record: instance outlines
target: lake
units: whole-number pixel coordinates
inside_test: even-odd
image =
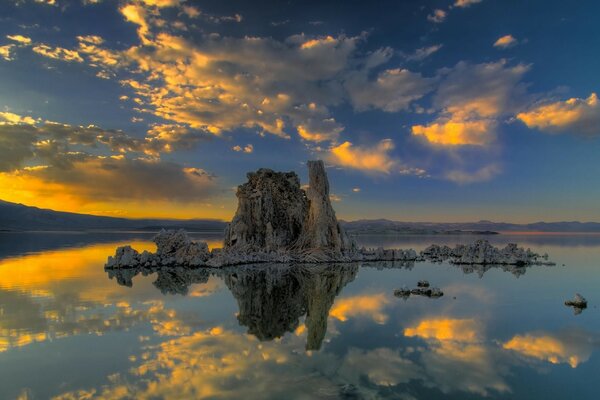
[[[248,398],[253,399],[428,399],[449,398],[533,399],[598,398],[600,367],[600,290],[600,235],[554,234],[506,234],[485,236],[494,246],[514,242],[542,254],[547,252],[556,265],[521,268],[458,267],[445,263],[382,263],[306,266],[265,265],[211,270],[171,269],[149,274],[127,272],[107,274],[102,267],[117,246],[131,243],[136,250],[155,249],[149,233],[54,233],[0,233],[0,399],[134,399]],[[478,236],[358,236],[361,245],[422,249],[432,243],[445,244],[470,243]],[[421,278],[442,289],[445,296],[436,299],[417,296],[397,299],[392,291],[405,285],[413,288]],[[588,308],[578,315],[563,304],[578,291],[589,300]],[[198,233],[191,236],[207,240],[212,248],[220,245],[219,235]]]

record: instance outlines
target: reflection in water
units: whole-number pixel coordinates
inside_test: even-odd
[[[282,337],[286,332],[294,332],[299,326],[300,318],[306,314],[305,324],[307,331],[306,350],[319,350],[327,330],[327,319],[335,298],[346,284],[353,280],[358,270],[358,265],[252,265],[211,271],[222,279],[237,301],[239,309],[237,317],[240,324],[247,327],[249,333],[255,336],[261,341],[267,341]],[[190,285],[208,282],[211,272],[207,269],[176,268],[145,268],[114,270],[107,270],[110,279],[115,278],[120,285],[132,287],[134,277],[139,274],[146,275],[156,272],[157,277],[153,284],[164,294],[187,294]],[[333,315],[342,315],[342,311],[338,307]],[[362,305],[368,306],[370,302],[366,300]]]
[[[587,361],[594,350],[600,347],[600,337],[580,330],[569,330],[555,335],[541,332],[533,334],[517,335],[503,345],[504,349],[511,350],[528,357],[549,362],[553,364],[565,363],[575,368],[581,363]]]
[[[0,398],[49,398],[66,399],[99,398],[123,399],[200,398],[467,398],[475,397],[532,398],[533,380],[557,397],[593,398],[593,382],[600,367],[596,351],[600,345],[600,325],[593,288],[600,284],[595,265],[585,260],[598,260],[598,249],[579,248],[572,268],[532,268],[517,280],[502,270],[460,270],[445,264],[422,263],[402,265],[371,263],[367,269],[356,265],[288,266],[251,266],[218,270],[173,268],[110,271],[108,276],[101,266],[119,243],[98,244],[66,249],[0,260]],[[418,297],[406,303],[393,297],[393,289],[427,278],[449,294],[435,303]],[[565,311],[561,301],[579,289],[591,301],[589,310],[576,318]],[[153,243],[143,242],[135,246],[152,249]],[[547,249],[551,255],[560,254],[557,249]],[[479,280],[469,272],[485,275]]]

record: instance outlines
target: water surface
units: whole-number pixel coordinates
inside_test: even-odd
[[[308,266],[267,265],[217,270],[168,269],[160,272],[136,271],[108,275],[102,265],[118,245],[130,243],[139,250],[154,249],[149,233],[60,234],[1,233],[0,243],[0,398],[54,398],[177,399],[200,398],[337,398],[450,399],[488,398],[535,399],[596,398],[600,368],[599,260],[600,235],[496,235],[484,237],[498,246],[513,241],[540,253],[548,252],[556,267],[505,268],[461,268],[446,264],[419,263],[415,264],[382,263]],[[432,243],[451,244],[471,242],[474,236],[367,236],[358,238],[363,245],[422,249]],[[404,285],[414,286],[419,279],[426,279],[446,293],[439,300],[413,296],[406,300],[393,297],[393,290]],[[562,304],[579,291],[589,300],[589,308],[578,315]],[[218,246],[216,235],[198,234],[197,238],[206,237],[212,246]]]

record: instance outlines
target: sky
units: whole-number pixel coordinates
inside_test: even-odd
[[[0,199],[45,208],[109,216],[230,219],[236,210],[235,187],[245,181],[247,172],[263,167],[297,172],[306,183],[306,159],[324,159],[330,180],[334,207],[341,219],[384,218],[396,220],[448,222],[486,220],[521,222],[575,220],[600,222],[600,104],[596,94],[600,85],[600,2],[588,0],[567,3],[556,0],[317,1],[89,0],[5,0],[0,3]]]

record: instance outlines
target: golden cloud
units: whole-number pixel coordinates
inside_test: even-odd
[[[489,395],[491,389],[501,393],[510,392],[510,389],[501,376],[496,362],[493,357],[492,349],[485,345],[481,326],[475,319],[456,319],[443,317],[422,320],[416,326],[406,328],[403,333],[408,337],[418,337],[425,340],[429,346],[428,350],[422,352],[422,362],[428,372],[434,379],[443,392],[458,390],[470,392],[485,396]]]
[[[508,48],[513,46],[517,44],[517,41],[511,34],[500,37],[494,44],[494,47],[504,48]]]
[[[519,106],[519,100],[523,95],[525,88],[520,82],[523,75],[528,71],[529,67],[525,65],[508,66],[505,60],[499,62],[473,65],[460,61],[444,78],[434,97],[434,105],[441,111],[436,120],[427,125],[414,125],[411,129],[412,135],[423,137],[428,143],[438,146],[447,146],[452,148],[460,146],[490,146],[495,140],[495,131],[499,117],[509,114]]]
[[[329,313],[329,316],[343,322],[347,321],[349,318],[362,317],[367,317],[372,318],[377,324],[383,324],[387,321],[388,317],[383,311],[386,305],[388,305],[390,300],[382,293],[376,294],[360,295],[356,296],[339,298],[335,302]]]
[[[0,57],[6,61],[13,61],[12,52],[15,47],[15,44],[10,44],[8,45],[0,46]]]
[[[490,134],[495,125],[494,121],[485,120],[464,121],[460,120],[438,121],[428,125],[418,125],[412,126],[411,131],[413,135],[423,137],[431,144],[443,146],[461,146],[465,145],[482,146],[488,145],[491,141]]]
[[[399,163],[388,154],[394,149],[394,142],[390,139],[384,139],[376,145],[372,147],[362,146],[356,146],[347,141],[330,149],[329,159],[333,164],[341,166],[368,172],[378,172],[388,174],[392,172]]]
[[[516,335],[511,339],[502,345],[504,349],[511,350],[527,357],[549,362],[553,364],[565,363],[575,368],[580,364],[588,360],[595,347],[596,349],[599,343],[597,337],[595,340],[583,332],[574,331],[555,335],[541,333],[535,334]]]
[[[517,118],[527,125],[530,128],[535,128],[547,132],[556,133],[569,131],[576,134],[590,135],[591,136],[600,134],[600,105],[596,93],[591,93],[587,99],[575,98],[571,98],[565,101],[546,104],[535,107],[528,111],[517,114]]]
[[[27,37],[20,35],[7,35],[6,37],[10,40],[17,42],[24,45],[27,45],[31,43],[31,39],[28,37]]]
[[[64,48],[60,47],[54,47],[44,44],[40,44],[33,47],[32,50],[36,53],[45,57],[64,61],[68,61],[83,62],[84,60],[77,51]]]

